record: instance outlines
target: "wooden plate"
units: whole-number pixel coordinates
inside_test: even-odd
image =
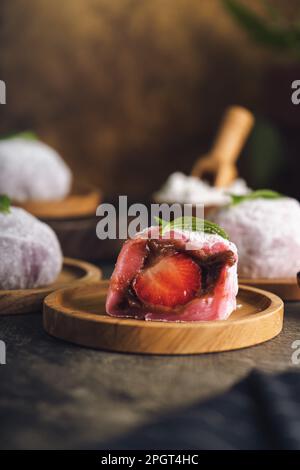
[[[255,279],[249,278],[239,278],[239,284],[245,285],[262,289],[267,290],[279,296],[282,300],[287,301],[300,301],[300,290],[297,284],[297,280],[295,275],[295,278],[272,278],[274,279],[266,278],[259,278]]]
[[[93,265],[85,262],[69,258],[64,258],[63,268],[57,280],[52,284],[45,287],[32,289],[12,290],[0,290],[0,315],[17,314],[30,313],[42,310],[43,299],[52,292],[56,290],[69,286],[79,285],[99,280],[102,276],[100,269]]]
[[[63,200],[43,201],[28,201],[25,203],[13,203],[16,205],[23,208],[35,216],[44,219],[49,219],[74,218],[95,215],[96,209],[100,203],[101,198],[101,194],[99,190],[90,186],[80,186],[73,189],[72,193]]]
[[[214,212],[222,207],[223,206],[210,205],[204,204],[204,218],[209,218],[212,214]],[[177,204],[181,205],[183,212],[184,207],[184,203],[179,202],[175,201],[168,201],[168,202],[161,200],[153,195],[152,200],[153,198],[153,203],[158,204],[166,204],[169,206],[174,205],[172,204]],[[192,204],[192,215],[197,217],[196,204]],[[198,203],[201,204],[201,201]],[[185,203],[185,204],[189,204],[190,203]]]
[[[273,294],[252,288],[241,287],[238,296],[238,307],[228,320],[224,321],[169,323],[129,319],[120,319],[108,316],[105,312],[105,303],[108,285],[108,281],[103,281],[74,289],[70,288],[54,292],[47,297],[44,302],[43,322],[45,330],[52,336],[84,346],[122,352],[157,354],[190,354],[223,351],[241,348],[254,345],[269,340],[281,332],[283,321],[283,301]]]

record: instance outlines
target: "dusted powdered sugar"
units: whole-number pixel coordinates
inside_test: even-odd
[[[21,138],[13,138],[0,141],[0,194],[5,194],[15,201],[23,202],[29,200],[52,200],[64,198],[70,192],[72,176],[71,171],[57,152],[43,142]]]
[[[226,249],[231,251],[237,255],[237,248],[235,244],[230,241],[225,239],[219,235],[196,231],[181,231],[186,237],[189,241],[191,246],[195,247],[196,250],[204,246],[211,247],[220,245]]]
[[[237,248],[235,244],[231,241],[224,238],[217,234],[213,234],[207,233],[203,231],[185,230],[180,230],[176,227],[176,233],[178,233],[178,238],[180,239],[184,238],[185,242],[188,243],[187,249],[196,250],[202,249],[204,247],[211,250],[214,247],[218,248],[222,246],[222,250],[228,250],[232,251],[237,256]],[[161,238],[159,226],[155,225],[142,230],[135,235],[135,238]],[[168,233],[165,233],[164,236],[167,240],[169,238]],[[175,235],[172,235],[172,239]]]
[[[47,285],[55,281],[62,268],[62,255],[60,246],[57,238],[53,230],[47,225],[41,222],[21,208],[12,207],[10,213],[6,214],[0,212],[0,289],[17,289],[32,288]]]
[[[278,277],[295,277],[300,268],[300,203],[292,198],[281,198],[279,199],[258,199],[245,201],[237,205],[222,209],[213,216],[214,221],[224,228],[232,240],[237,246],[239,254],[239,274],[244,277],[256,278],[261,277],[273,278]]]
[[[241,195],[247,193],[250,191],[244,180],[240,179],[235,180],[228,188],[219,188],[211,186],[206,182],[196,177],[186,175],[180,172],[175,172],[169,176],[167,180],[159,191],[154,194],[154,200],[169,203],[177,202],[182,203],[212,205],[221,206],[230,202],[230,198],[227,193],[239,194]]]

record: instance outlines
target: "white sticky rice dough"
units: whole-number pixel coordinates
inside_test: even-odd
[[[221,209],[211,217],[216,222],[229,234],[231,241],[237,245],[239,256],[239,263],[238,268],[240,276],[252,278],[277,278],[286,277],[295,278],[296,274],[300,269],[300,205],[298,201],[291,198],[284,197],[277,199],[257,199],[245,201],[233,206]]]
[[[58,153],[53,149],[41,141],[17,137],[0,141],[0,194],[5,194],[15,201],[22,202],[30,200],[55,200],[62,199],[70,192],[72,176],[70,170]]]
[[[57,238],[53,230],[47,225],[41,222],[27,212],[20,208],[12,207],[9,213],[0,213],[0,289],[18,289],[33,288],[47,285],[54,282],[61,270],[63,261],[61,249]]]
[[[180,172],[172,173],[160,190],[153,195],[156,201],[169,203],[178,202],[176,203],[202,204],[214,206],[221,206],[229,203],[230,199],[227,193],[239,194],[242,195],[246,194],[251,191],[247,186],[244,180],[240,179],[235,180],[228,188],[217,188],[210,185],[206,182],[196,177],[186,175]]]

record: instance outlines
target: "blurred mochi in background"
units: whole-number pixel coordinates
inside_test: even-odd
[[[7,105],[1,107],[0,133],[32,129],[59,152],[71,167],[77,179],[89,181],[101,187],[107,198],[126,193],[133,198],[146,199],[175,171],[189,172],[197,156],[208,150],[225,107],[229,104],[241,104],[253,110],[258,118],[256,127],[239,163],[241,175],[252,188],[267,186],[300,198],[297,177],[298,154],[300,149],[298,109],[290,103],[290,80],[299,77],[297,43],[287,46],[284,35],[296,20],[297,1],[242,1],[229,2],[218,0],[105,0],[2,0],[0,8],[0,76],[7,83]],[[250,12],[255,14],[267,32],[275,25],[281,39],[257,34],[255,19]],[[249,12],[253,23],[246,22]],[[279,20],[273,15],[279,12]]]

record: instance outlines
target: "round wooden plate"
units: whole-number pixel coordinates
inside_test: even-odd
[[[32,289],[10,290],[0,290],[0,315],[16,314],[31,313],[42,310],[43,301],[45,297],[55,290],[70,286],[78,286],[83,284],[100,280],[102,276],[100,269],[93,265],[82,261],[69,258],[64,258],[63,268],[56,281],[52,284],[44,287]]]
[[[13,203],[16,205],[23,208],[35,216],[44,219],[50,219],[73,218],[95,215],[96,211],[101,199],[101,194],[99,190],[90,186],[80,186],[74,188],[69,196],[62,200],[44,201],[28,201],[24,203]]]
[[[266,278],[259,278],[255,279],[249,278],[239,278],[239,284],[245,285],[262,289],[269,291],[279,296],[282,300],[287,301],[300,301],[300,290],[297,284],[296,274],[294,278],[272,278],[274,279]]]
[[[45,299],[44,304],[43,322],[45,330],[51,335],[83,346],[121,352],[156,354],[192,354],[232,350],[254,345],[269,340],[281,332],[283,321],[283,301],[273,294],[252,288],[241,287],[237,299],[238,307],[228,320],[224,321],[168,323],[129,319],[120,319],[108,316],[105,312],[105,303],[108,285],[108,281],[103,281],[74,289],[70,288],[54,292]]]

